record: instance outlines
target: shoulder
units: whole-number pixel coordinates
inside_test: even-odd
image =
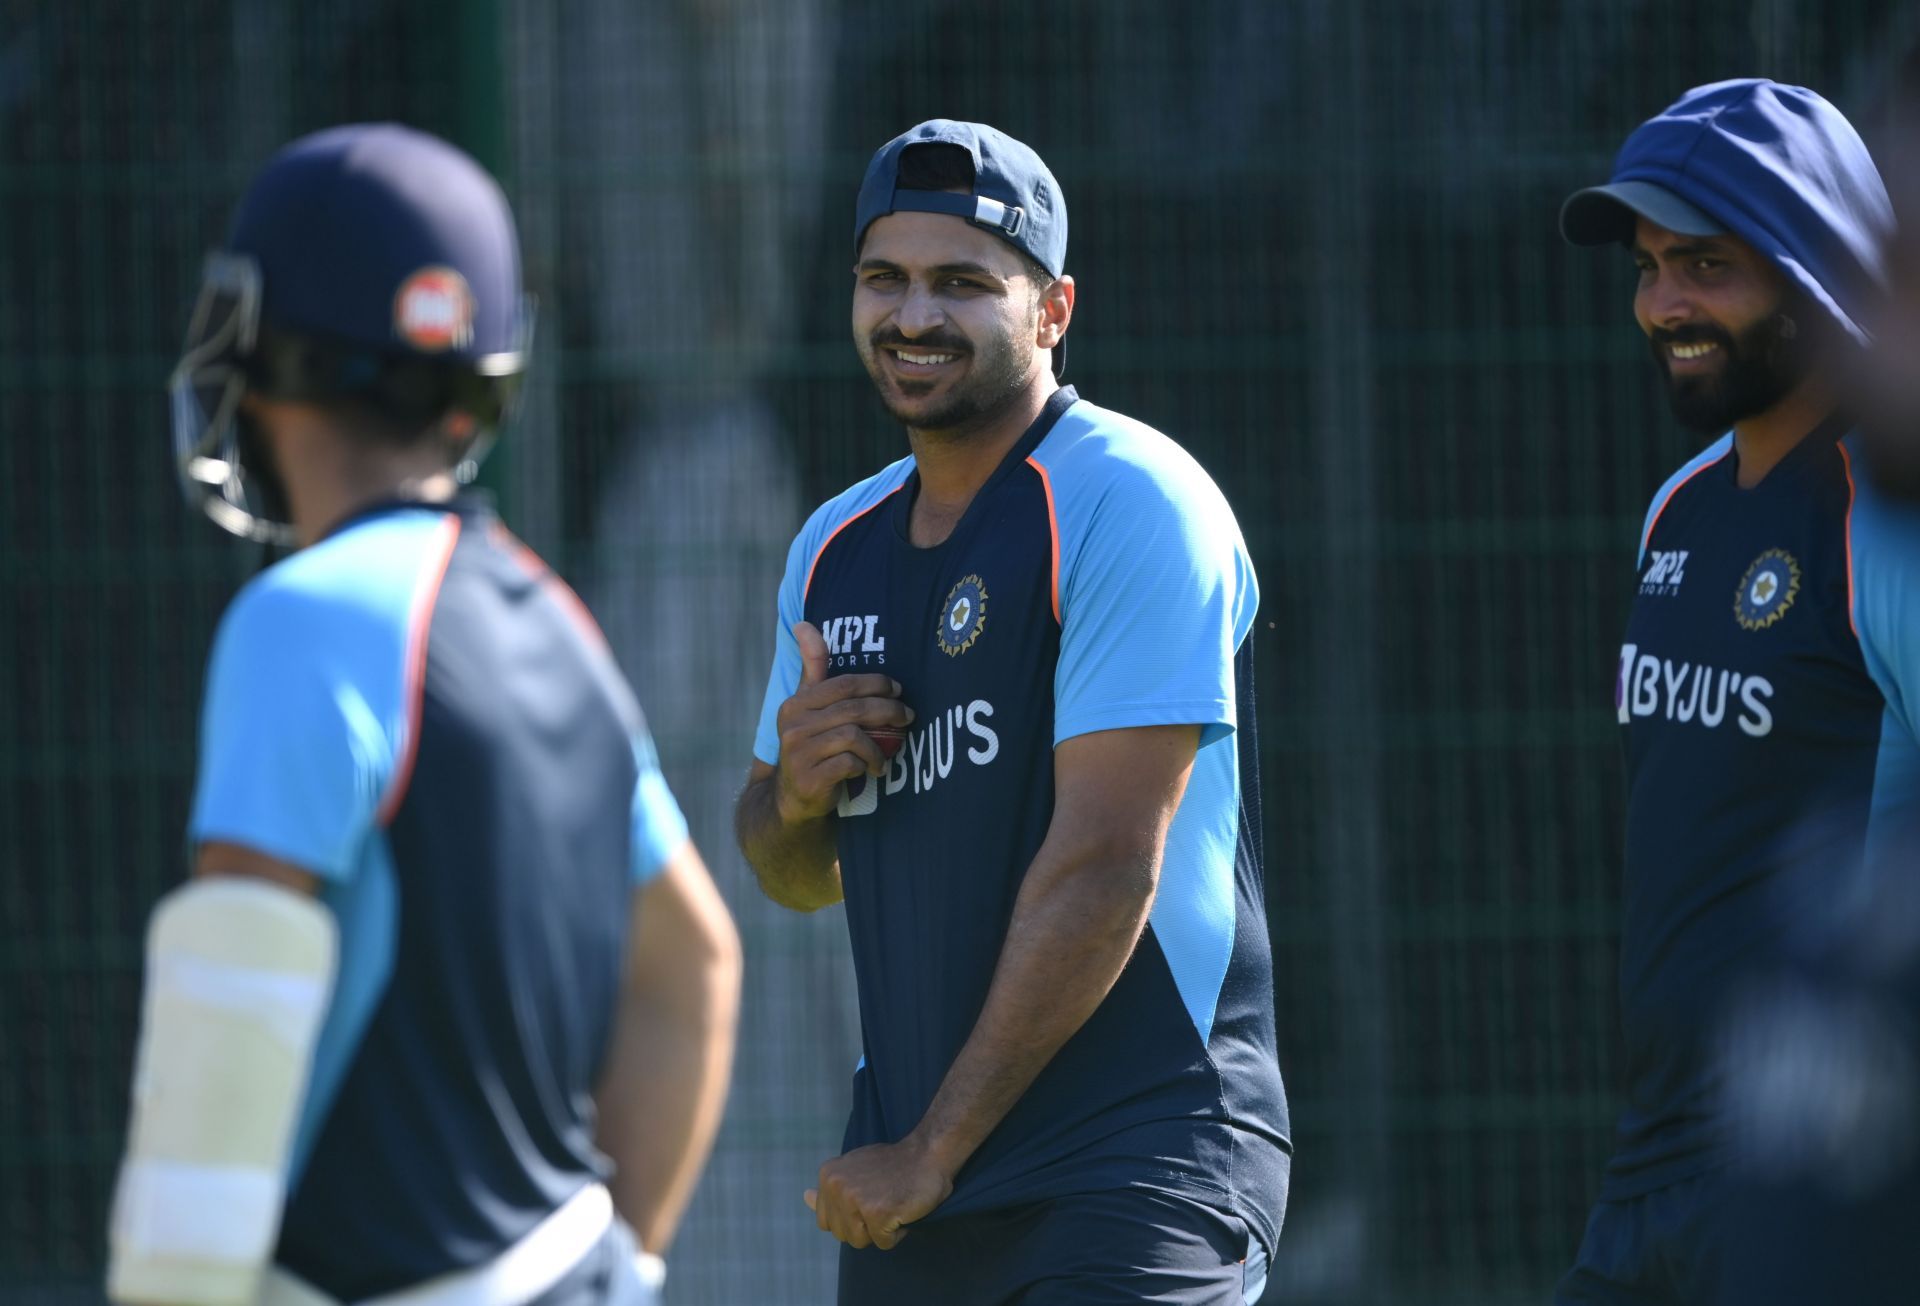
[[[1638,542],[1640,560],[1643,561],[1655,527],[1663,513],[1679,491],[1705,469],[1722,460],[1732,451],[1734,437],[1729,433],[1722,436],[1676,470],[1656,491],[1648,507]]]
[[[1146,526],[1173,520],[1239,542],[1238,528],[1224,495],[1199,463],[1173,439],[1142,422],[1081,400],[1068,409],[1038,446],[1031,459],[1046,479],[1064,531],[1077,532],[1089,528],[1097,518],[1137,514],[1131,524]]]
[[[1908,595],[1920,595],[1920,506],[1891,499],[1876,489],[1870,477],[1859,474],[1853,461],[1858,455],[1857,441],[1851,435],[1840,446],[1847,453],[1854,495],[1848,523],[1848,546],[1856,624],[1865,638],[1870,626],[1877,634],[1894,618],[1904,614],[1911,601]]]
[[[909,457],[901,459],[823,502],[812,512],[791,546],[788,566],[789,578],[804,582],[818,556],[835,534],[852,521],[870,511],[905,484],[913,469],[913,460]]]
[[[297,662],[349,654],[358,662],[370,653],[399,649],[407,637],[424,573],[447,556],[458,528],[458,518],[436,511],[399,511],[352,527],[273,565],[243,587],[222,617],[215,656],[232,656],[251,650]]]

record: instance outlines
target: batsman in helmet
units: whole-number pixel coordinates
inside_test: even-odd
[[[109,1292],[119,1302],[506,1306],[649,1302],[722,1110],[739,991],[739,939],[662,777],[640,708],[586,608],[466,484],[510,409],[528,361],[530,326],[514,223],[503,193],[476,162],[442,141],[396,125],[357,125],[306,136],[274,156],[245,193],[224,246],[210,256],[170,394],[179,470],[188,498],[228,532],[293,550],[246,585],[222,617],[208,670],[190,834],[191,876],[153,911],[129,1135],[112,1214]]]

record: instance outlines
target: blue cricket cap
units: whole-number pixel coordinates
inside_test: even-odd
[[[1578,191],[1563,204],[1559,226],[1567,241],[1587,246],[1632,240],[1636,214],[1683,235],[1734,234],[1765,256],[1855,338],[1864,342],[1871,301],[1884,290],[1883,244],[1893,225],[1892,204],[1865,144],[1841,112],[1812,90],[1761,79],[1736,79],[1694,88],[1631,134],[1618,155],[1609,184]]]
[[[289,331],[310,333],[384,353],[445,358],[483,376],[507,375],[522,369],[526,336],[518,239],[507,201],[496,182],[468,155],[436,137],[394,124],[358,124],[320,131],[291,143],[267,164],[241,201],[225,247],[258,263],[261,320]]]
[[[990,231],[1033,259],[1055,278],[1064,271],[1068,230],[1066,205],[1058,183],[1040,157],[1030,147],[987,125],[935,118],[922,123],[885,144],[870,161],[857,199],[855,233],[856,258],[869,226],[880,217],[901,211],[941,213],[959,217]],[[910,147],[931,144],[952,145],[968,151],[975,169],[972,194],[900,189],[897,184],[901,154]]]

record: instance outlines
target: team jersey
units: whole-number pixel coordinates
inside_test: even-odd
[[[1619,664],[1615,695],[1627,762],[1627,813],[1620,990],[1630,1087],[1602,1197],[1635,1196],[1705,1171],[1724,1158],[1715,1117],[1720,1091],[1710,1044],[1739,983],[1780,962],[1803,911],[1856,885],[1869,823],[1885,702],[1869,672],[1853,608],[1853,468],[1836,419],[1801,441],[1756,487],[1740,489],[1732,436],[1723,437],[1676,473],[1656,495],[1642,531],[1638,587]]]
[[[611,1034],[633,894],[686,839],[686,827],[659,773],[640,711],[591,620],[570,592],[475,499],[444,505],[393,504],[371,510],[254,578],[224,615],[210,665],[192,839],[242,844],[311,871],[339,925],[339,969],[299,1121],[277,1262],[334,1298],[359,1301],[491,1259],[607,1168],[595,1147],[591,1089]]]
[[[1114,988],[963,1168],[935,1219],[1070,1194],[1133,1186],[1181,1195],[1239,1215],[1271,1249],[1284,1196],[1288,1117],[1277,1063],[1262,875],[1250,636],[1258,597],[1255,576],[1229,506],[1204,471],[1171,440],[1061,389],[984,485],[944,543],[916,549],[907,530],[919,479],[907,458],[822,505],[795,540],[779,592],[776,655],[754,752],[763,763],[778,763],[777,710],[800,683],[800,661],[790,628],[804,618],[824,633],[834,674],[881,671],[900,683],[917,720],[886,774],[853,782],[842,795],[836,827],[865,1054],[855,1073],[846,1148],[900,1139],[918,1123],[981,1012],[1024,874],[1045,838],[1054,806],[1054,746],[1088,732],[1189,722],[1203,727],[1190,782],[1172,823],[1147,930]]]

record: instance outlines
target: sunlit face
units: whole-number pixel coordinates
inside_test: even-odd
[[[1715,433],[1772,409],[1798,385],[1811,364],[1812,313],[1773,263],[1736,236],[1695,237],[1672,232],[1643,217],[1638,220],[1632,253],[1640,275],[1634,301],[1636,316],[1667,382],[1674,412],[1682,423],[1701,433]]]
[[[855,270],[851,328],[859,355],[890,413],[904,424],[921,432],[966,429],[1014,402],[1041,364],[1042,290],[1016,251],[1001,239],[960,218],[943,214],[899,211],[876,220],[867,232]]]

